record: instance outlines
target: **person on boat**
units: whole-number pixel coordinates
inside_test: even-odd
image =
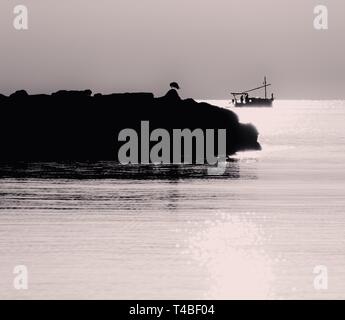
[[[244,96],[242,94],[240,100],[242,105],[244,101]]]

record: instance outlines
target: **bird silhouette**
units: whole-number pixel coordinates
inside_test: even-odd
[[[172,89],[176,89],[179,90],[180,88],[179,84],[176,82],[172,82],[171,84],[170,82],[170,86]]]

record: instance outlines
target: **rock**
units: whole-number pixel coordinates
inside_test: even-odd
[[[15,92],[10,95],[11,98],[23,98],[28,96],[28,93],[24,90],[19,90]]]
[[[170,132],[174,129],[222,129],[227,129],[227,154],[231,155],[239,151],[251,149],[258,150],[260,146],[257,140],[258,133],[254,126],[240,123],[237,116],[234,112],[205,103],[199,103],[191,99],[182,100],[176,90],[172,89],[164,96],[156,99],[152,93],[130,93],[103,95],[101,94],[91,95],[91,90],[79,91],[59,91],[51,95],[29,95],[24,91],[19,91],[5,99],[0,99],[0,108],[2,123],[0,130],[0,161],[19,161],[96,160],[117,160],[117,152],[123,143],[118,142],[117,138],[120,131],[126,128],[133,128],[139,132],[141,121],[150,121],[150,129],[163,128]]]

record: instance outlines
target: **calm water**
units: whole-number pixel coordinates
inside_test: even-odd
[[[93,298],[132,299],[275,298],[345,298],[345,101],[278,101],[273,109],[236,109],[241,121],[255,123],[260,133],[263,151],[241,153],[232,158],[223,177],[208,177],[204,167],[179,166],[171,167],[121,167],[112,163],[56,164],[32,165],[27,169],[30,174],[28,178],[0,178],[0,298]],[[13,288],[13,266],[25,264],[29,272],[29,290],[18,291]],[[328,267],[328,290],[321,291],[315,290],[313,268],[319,265]],[[60,178],[47,175],[39,179],[35,171],[64,170]],[[90,178],[79,180],[67,178],[77,169],[80,176]],[[213,103],[225,106],[228,102],[218,101]],[[108,179],[96,179],[102,174]]]

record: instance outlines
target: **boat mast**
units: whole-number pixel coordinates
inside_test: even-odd
[[[267,87],[271,86],[271,84],[267,84],[267,80],[265,75],[263,84],[259,87],[252,89],[244,91],[238,92],[232,92],[230,93],[234,96],[234,100],[236,100],[236,96],[241,95],[248,95],[249,92],[251,92],[264,88],[265,90],[265,98],[267,101]]]

